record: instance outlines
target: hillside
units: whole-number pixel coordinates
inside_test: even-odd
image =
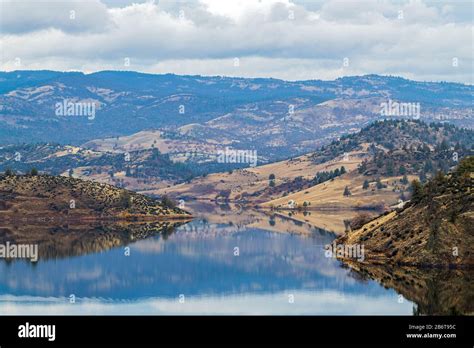
[[[105,184],[65,177],[44,175],[12,175],[8,173],[0,176],[0,220],[12,220],[26,222],[30,220],[41,219],[41,221],[76,220],[127,219],[184,219],[192,217],[189,213],[151,198],[130,191]]]
[[[435,173],[439,170],[445,170],[456,163],[453,159],[453,152],[457,152],[459,157],[470,153],[474,148],[474,132],[469,129],[461,128],[445,123],[429,123],[418,120],[406,120],[386,119],[382,121],[374,122],[360,130],[360,132],[345,135],[325,146],[312,155],[313,160],[318,163],[324,162],[337,156],[361,148],[363,144],[370,144],[368,151],[373,157],[373,163],[378,168],[363,166],[360,171],[364,173],[385,174],[399,173],[400,165],[404,166],[404,172],[412,173],[420,170],[418,165],[421,160],[425,162],[434,162],[428,168],[431,173]]]
[[[348,135],[325,146],[313,153],[287,160],[260,166],[204,176],[194,179],[188,183],[147,191],[153,194],[166,194],[175,196],[201,199],[238,201],[249,202],[266,208],[283,209],[291,209],[289,201],[293,208],[312,209],[384,209],[409,199],[409,182],[416,178],[426,179],[434,176],[438,170],[446,172],[457,164],[458,160],[471,153],[474,142],[474,131],[458,128],[448,124],[433,123],[429,124],[419,121],[387,120],[374,123],[364,128],[360,132]],[[345,196],[346,187],[349,192]]]
[[[195,178],[189,182],[155,190],[147,191],[147,193],[160,195],[165,194],[177,197],[185,197],[194,199],[215,200],[224,200],[261,203],[294,191],[298,191],[305,187],[311,186],[316,173],[322,171],[333,171],[344,166],[349,170],[355,170],[360,161],[355,154],[353,160],[347,162],[341,157],[325,163],[317,164],[306,155],[294,158],[252,168],[240,169],[227,172],[215,173]],[[274,179],[269,179],[274,176]]]
[[[22,144],[0,147],[0,172],[9,169],[19,173],[27,173],[33,168],[45,173],[53,175],[61,175],[96,181],[130,189],[136,191],[144,189],[157,188],[187,180],[202,173],[201,169],[177,162],[172,161],[168,154],[163,154],[153,146],[146,148],[132,148],[128,150],[92,150],[87,148],[49,143],[42,143],[38,144]]]
[[[413,187],[413,196],[409,203],[402,209],[385,214],[365,224],[359,229],[348,233],[337,240],[337,244],[352,245],[364,245],[365,251],[365,263],[388,264],[398,264],[416,266],[474,266],[474,255],[471,250],[474,243],[474,194],[473,190],[474,170],[474,157],[470,156],[460,162],[459,167],[453,172],[447,175],[439,174],[424,185],[414,182]]]
[[[246,78],[164,75],[157,75],[123,71],[105,71],[88,74],[76,72],[14,71],[0,74],[1,85],[0,94],[0,144],[50,142],[77,146],[92,141],[91,146],[104,147],[101,143],[120,136],[132,136],[143,131],[160,131],[160,142],[167,143],[168,151],[184,158],[186,152],[196,151],[205,157],[215,155],[213,144],[226,145],[240,149],[257,151],[260,163],[267,163],[311,152],[335,138],[357,131],[373,121],[383,119],[380,106],[390,100],[411,103],[420,103],[421,117],[427,121],[442,120],[463,127],[473,127],[472,98],[474,93],[473,86],[453,83],[416,82],[397,77],[370,75],[341,78],[333,81],[312,80],[291,82],[268,78]],[[63,115],[56,112],[58,103],[90,106],[90,114]],[[184,150],[181,144],[188,144]]]
[[[382,209],[407,200],[409,195],[409,182],[416,178],[425,181],[439,171],[446,172],[457,164],[459,160],[473,152],[474,134],[472,130],[458,128],[448,124],[433,123],[429,124],[419,121],[386,120],[373,123],[357,133],[348,135],[327,145],[309,157],[316,163],[325,163],[337,156],[344,156],[348,162],[354,159],[354,154],[358,152],[359,163],[356,170],[348,170],[347,174],[338,176],[291,194],[266,202],[262,206],[283,209],[288,207],[288,202],[293,201],[295,207]]]

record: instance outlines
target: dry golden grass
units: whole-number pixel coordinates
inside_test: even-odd
[[[406,189],[406,185],[400,183],[401,176],[390,177],[381,179],[381,182],[388,187],[378,190],[375,186],[375,179],[373,178],[369,188],[365,190],[362,188],[364,180],[369,179],[371,178],[358,174],[355,170],[342,176],[290,195],[266,202],[261,206],[287,209],[289,201],[294,201],[297,207],[302,207],[306,201],[309,209],[348,209],[373,208],[384,205],[390,206],[397,203],[400,196],[400,192],[392,192],[395,187],[402,187]],[[347,196],[342,195],[346,186],[350,189],[351,195]]]
[[[278,185],[289,182],[300,176],[306,179],[311,179],[315,176],[317,172],[334,170],[343,166],[349,171],[356,169],[365,154],[363,151],[349,152],[349,160],[345,160],[343,155],[333,160],[320,164],[316,164],[311,160],[309,155],[305,155],[292,159],[246,169],[234,170],[231,174],[230,172],[210,174],[205,177],[199,177],[186,184],[182,184],[149,192],[156,194],[171,194],[177,196],[189,196],[200,199],[214,199],[220,191],[231,190],[230,200],[239,200],[242,194],[252,194],[263,190],[269,188],[269,178],[270,174],[274,174],[276,178],[274,184]],[[262,197],[250,197],[249,200],[254,201],[261,201]],[[277,196],[264,197],[267,201]]]

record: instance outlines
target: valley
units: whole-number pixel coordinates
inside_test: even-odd
[[[100,254],[115,255],[123,248],[132,248],[139,253],[156,253],[178,258],[184,266],[193,255],[189,250],[212,250],[219,260],[206,260],[219,268],[232,262],[224,256],[261,255],[262,249],[275,265],[282,263],[277,249],[291,256],[285,262],[325,277],[337,274],[345,282],[374,281],[393,289],[417,304],[412,309],[418,313],[471,313],[467,298],[472,256],[469,249],[472,242],[472,194],[469,184],[474,147],[472,87],[458,84],[421,83],[397,78],[372,75],[327,81],[288,82],[269,79],[245,79],[105,72],[89,75],[45,73],[20,86],[8,76],[0,98],[10,106],[1,110],[0,120],[6,127],[0,137],[0,241],[39,244],[39,259],[45,262],[74,257],[95,259]],[[75,103],[96,103],[94,118],[50,115],[49,104],[67,97]],[[453,275],[420,269],[428,267],[455,267],[461,278],[457,287],[462,293],[458,302],[446,301],[436,307],[431,299],[424,299],[434,291],[445,297],[454,292],[445,280]],[[414,97],[421,104],[417,117],[382,113],[380,107],[395,100],[411,103]],[[360,259],[327,257],[325,247],[330,243],[364,247],[365,255]],[[233,151],[256,154],[253,164],[232,157]],[[315,260],[331,267],[330,272],[315,266]],[[46,136],[51,121],[59,131]],[[124,81],[140,80],[130,91]],[[443,285],[443,291],[431,288],[432,281]],[[184,250],[171,251],[166,248],[174,243]],[[339,279],[332,279],[333,287],[340,289]],[[256,256],[255,264],[245,266],[246,271],[252,270],[260,256]],[[291,274],[298,283],[300,275]],[[457,173],[464,169],[463,180]],[[454,246],[459,254],[452,256]],[[304,259],[298,254],[305,249]],[[229,156],[219,157],[225,151]]]

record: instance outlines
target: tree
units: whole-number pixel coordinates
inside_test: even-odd
[[[269,186],[272,187],[276,186],[275,185],[275,184],[274,180],[270,180],[269,182]]]
[[[419,176],[420,180],[420,182],[424,183],[425,181],[426,183],[427,178],[426,174],[424,173],[426,172],[421,171]]]
[[[131,206],[131,196],[129,192],[130,191],[124,190],[120,193],[119,200],[119,207],[126,209],[130,208]]]
[[[370,185],[368,180],[365,180],[362,187],[364,190],[368,189]]]
[[[340,175],[342,175],[346,173],[346,170],[344,166],[342,166],[340,170]]]
[[[358,165],[358,170],[359,174],[363,174],[367,169],[367,160],[365,159],[364,158],[363,162]]]
[[[33,176],[37,176],[38,174],[38,170],[36,168],[32,168],[30,172],[30,175]]]
[[[350,219],[350,228],[354,230],[361,228],[361,227],[372,219],[371,215],[369,213],[365,212],[360,212],[362,213],[358,213],[351,221]]]
[[[343,195],[346,196],[350,196],[351,194],[350,190],[349,190],[348,186],[345,186],[344,192]]]
[[[166,195],[165,195],[161,198],[161,202],[163,206],[170,209],[174,209],[176,207],[176,203],[170,198]]]
[[[417,180],[413,180],[411,184],[412,199],[410,200],[414,203],[419,202],[423,197],[423,187],[421,183]]]
[[[269,175],[269,180],[275,180],[275,176],[273,173]]]
[[[5,176],[14,176],[14,173],[12,169],[8,168],[5,170]]]
[[[446,139],[442,139],[444,140],[437,146],[439,148],[437,149],[439,152],[443,152],[449,150],[449,145]]]
[[[433,171],[433,165],[431,160],[427,160],[424,165],[423,172],[426,173],[424,174],[429,173]]]
[[[379,177],[378,177],[376,181],[376,187],[377,189],[381,189],[385,187],[384,186],[381,181]]]
[[[386,165],[386,171],[388,176],[393,176],[394,174],[394,165],[392,160],[389,160]]]
[[[460,175],[469,174],[474,172],[474,156],[470,156],[461,160],[457,168],[456,173],[456,174]]]
[[[384,163],[383,159],[382,157],[378,157],[376,161],[375,161],[378,168],[382,168]]]
[[[404,165],[400,165],[399,170],[399,174],[401,175],[405,175],[406,173],[406,169]]]
[[[406,175],[405,174],[401,180],[401,183],[406,185],[407,183],[408,185],[408,179]]]

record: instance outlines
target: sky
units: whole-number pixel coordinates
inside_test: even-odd
[[[169,73],[199,75],[218,75],[252,77],[270,77],[288,80],[333,79],[343,76],[370,74],[395,75],[416,80],[473,83],[474,58],[473,1],[374,0],[370,1],[250,0],[141,1],[115,0],[50,1],[36,0],[0,0],[0,71],[35,69],[93,72],[103,70],[129,70],[153,73]]]

